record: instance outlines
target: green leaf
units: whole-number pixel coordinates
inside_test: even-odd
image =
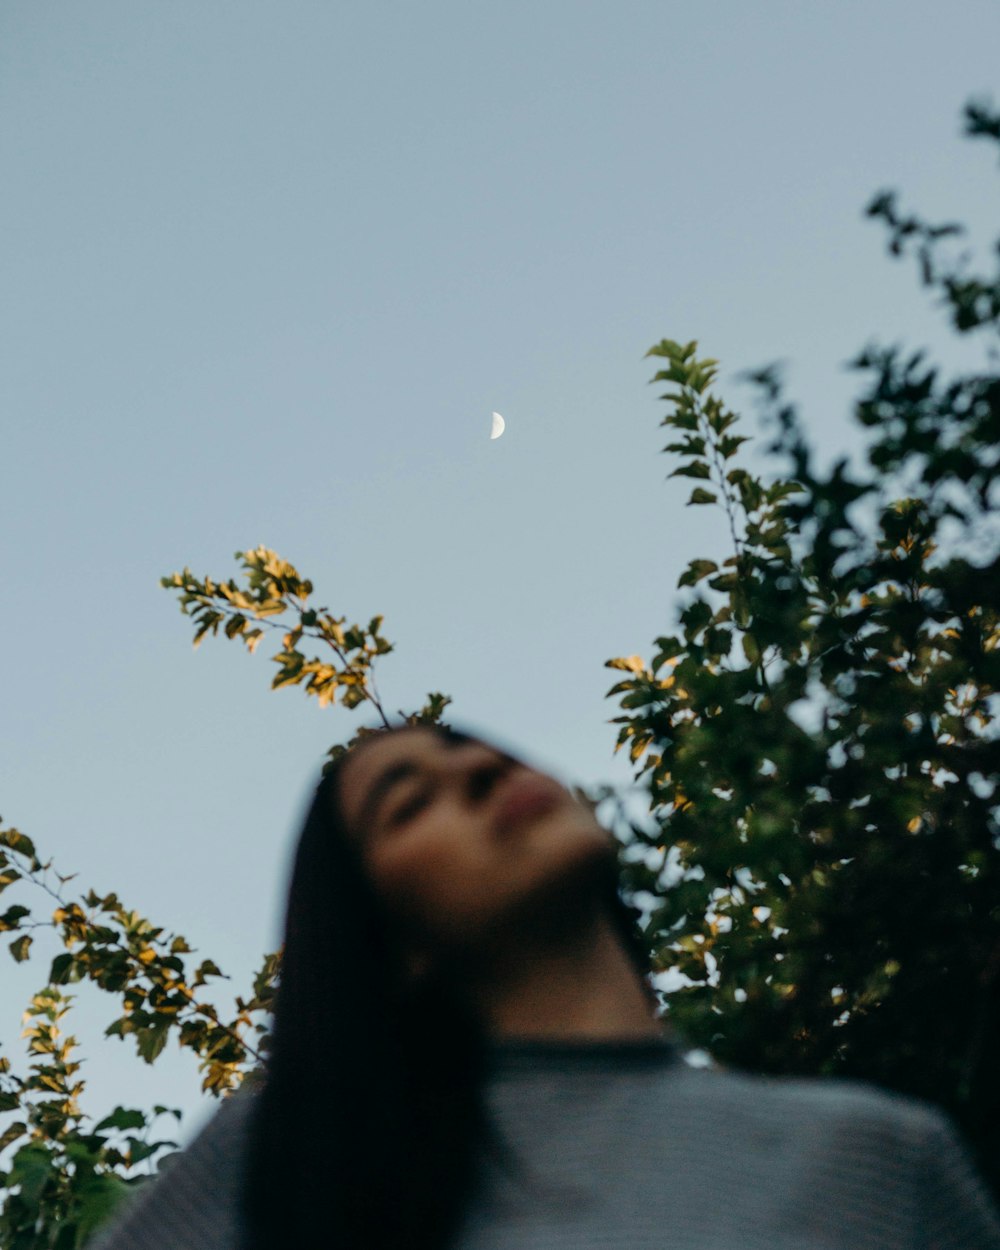
[[[42,1193],[48,1182],[56,1177],[53,1158],[45,1146],[30,1143],[23,1146],[15,1153],[8,1176],[8,1185],[12,1188],[19,1185],[21,1202],[31,1211],[38,1211]]]
[[[720,436],[732,425],[738,420],[737,415],[731,412],[724,411],[720,409],[716,412],[712,413],[708,418],[708,423],[714,434]],[[744,437],[741,441],[747,441]]]
[[[701,456],[706,455],[706,444],[704,438],[689,436],[681,442],[668,444],[662,449],[664,453],[670,453],[682,455]]]
[[[224,628],[224,632],[226,637],[231,639],[241,633],[247,625],[247,618],[241,614],[238,613],[229,618]]]
[[[16,829],[0,830],[0,845],[5,846],[31,860],[37,860],[34,844],[30,838]]]
[[[713,504],[717,502],[717,494],[699,487],[694,489],[691,494],[688,501],[688,505],[696,505]]]
[[[723,459],[728,460],[738,451],[739,447],[751,440],[746,436],[730,436],[719,439],[719,452]]]
[[[703,461],[693,461],[695,462],[680,466],[669,474],[668,478],[680,476],[701,479],[710,479],[711,474],[709,465]]]
[[[164,1049],[169,1034],[172,1018],[161,1018],[155,1020],[153,1024],[137,1029],[135,1032],[137,1051],[147,1064],[152,1064]]]
[[[678,587],[695,586],[701,579],[718,570],[718,565],[713,561],[706,559],[697,559],[690,562],[686,570],[680,577],[678,581]]]
[[[208,977],[222,977],[224,975],[212,959],[206,959],[200,964],[195,973],[193,983],[196,986],[204,985]]]
[[[702,599],[698,599],[683,610],[681,614],[681,620],[685,627],[685,634],[690,639],[702,630],[712,620],[712,611],[710,605]]]
[[[8,1126],[0,1136],[0,1152],[4,1151],[7,1147],[28,1131],[28,1127],[26,1123],[22,1121],[15,1121]],[[10,1110],[14,1108],[3,1108],[6,1110]]]
[[[13,905],[0,915],[0,932],[13,930],[19,927],[20,921],[25,917],[31,914],[29,908],[19,905]]]
[[[172,1115],[179,1123],[182,1118],[182,1111],[177,1108],[172,1108],[159,1104],[155,1104],[153,1110],[156,1115]]]
[[[76,1186],[76,1194],[81,1208],[77,1226],[74,1250],[79,1250],[87,1244],[96,1230],[107,1224],[113,1214],[130,1194],[132,1188],[119,1176],[107,1173],[89,1175]]]
[[[106,1129],[124,1130],[145,1128],[147,1122],[145,1114],[141,1111],[136,1109],[127,1109],[118,1105],[111,1114],[106,1117],[95,1126],[95,1132],[100,1132]]]
[[[15,961],[22,962],[27,959],[33,938],[28,934],[23,934],[11,943],[9,949],[11,954]]]
[[[76,959],[73,953],[62,953],[54,958],[50,967],[49,980],[51,984],[58,985],[66,984],[80,979],[76,966]]]

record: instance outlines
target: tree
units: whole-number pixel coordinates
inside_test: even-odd
[[[17,1074],[7,1056],[0,1057],[0,1151],[11,1150],[10,1165],[0,1176],[5,1195],[0,1215],[0,1245],[6,1250],[77,1250],[134,1185],[143,1183],[176,1143],[151,1135],[159,1116],[180,1114],[158,1105],[151,1112],[118,1106],[97,1123],[80,1108],[85,1082],[77,1076],[76,1040],[63,1031],[72,1000],[65,987],[88,980],[116,1002],[106,1035],[132,1044],[142,1061],[154,1063],[171,1037],[199,1057],[203,1090],[217,1097],[232,1091],[264,1061],[268,1044],[268,1020],[280,967],[280,953],[266,954],[249,990],[236,999],[236,1011],[228,1016],[212,1001],[211,988],[224,974],[212,959],[190,960],[195,953],[186,940],[127,908],[117,895],[87,891],[72,896],[67,888],[72,879],[40,859],[30,838],[14,828],[0,830],[0,892],[13,887],[26,897],[29,888],[55,906],[50,917],[37,918],[25,902],[10,904],[0,915],[0,931],[14,935],[8,947],[15,961],[28,959],[37,930],[48,931],[57,944],[43,986],[27,1006],[27,1070]],[[312,585],[289,563],[263,547],[240,554],[244,581],[197,579],[189,570],[161,579],[165,586],[179,593],[181,610],[195,622],[195,646],[209,633],[242,640],[252,653],[268,633],[276,640],[274,688],[298,685],[326,706],[339,701],[349,708],[370,704],[383,724],[389,724],[373,678],[376,661],[394,649],[381,632],[382,617],[354,626],[311,603]],[[437,723],[450,699],[432,692],[424,707],[404,718],[411,723]],[[349,742],[330,748],[333,759],[371,730],[361,729]],[[301,648],[310,640],[325,654],[307,657]]]
[[[1000,1192],[1000,721],[1000,381],[994,337],[1000,326],[1000,278],[970,275],[968,254],[947,260],[941,253],[960,227],[935,227],[899,212],[894,194],[882,193],[867,210],[887,225],[892,255],[915,251],[924,286],[936,293],[955,330],[984,340],[993,368],[948,380],[921,353],[871,346],[852,363],[866,380],[853,414],[868,436],[866,467],[817,468],[794,407],[785,404],[775,368],[752,374],[774,435],[768,452],[788,469],[768,483],[739,464],[738,419],[714,392],[717,361],[697,358],[697,345],[663,341],[649,352],[665,363],[653,381],[667,383],[668,453],[681,461],[672,474],[695,480],[689,504],[724,508],[733,542],[728,558],[692,560],[678,582],[690,590],[677,631],[658,638],[650,661],[635,656],[608,661],[625,675],[609,692],[621,705],[618,740],[649,785],[654,828],[631,830],[644,857],[627,867],[630,886],[655,896],[646,931],[659,968],[677,968],[688,982],[668,995],[669,1014],[685,1037],[723,1062],[769,1073],[838,1074],[868,1079],[943,1104],[966,1130],[994,1187]],[[1000,140],[1000,115],[973,104],[966,109],[967,134]]]

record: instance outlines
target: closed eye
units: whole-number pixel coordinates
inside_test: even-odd
[[[499,780],[520,762],[509,756],[503,755],[488,763],[470,771],[465,782],[466,797],[474,803],[486,799]],[[394,829],[403,826],[420,814],[435,799],[436,783],[428,781],[415,786],[385,817],[386,827]],[[408,780],[415,782],[419,779],[411,775]]]
[[[470,774],[467,786],[467,791],[471,800],[476,801],[486,798],[500,779],[507,774],[515,764],[515,760],[505,756],[491,764],[475,770]]]
[[[406,823],[420,813],[429,803],[432,796],[429,790],[422,788],[410,795],[388,815],[386,823],[393,829]]]

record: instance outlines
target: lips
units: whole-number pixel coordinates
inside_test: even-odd
[[[535,817],[542,815],[559,805],[564,793],[561,787],[551,778],[526,770],[517,770],[504,781],[497,794],[494,827],[501,834],[511,828]]]

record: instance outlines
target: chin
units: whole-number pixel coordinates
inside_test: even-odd
[[[619,880],[615,842],[605,830],[595,824],[578,824],[574,827],[553,831],[551,853],[539,867],[539,872],[522,896],[523,906],[515,909],[522,912],[556,908],[567,913],[587,913],[593,905],[603,906],[609,888]]]
[[[568,872],[577,861],[616,860],[616,844],[611,834],[596,822],[590,814],[576,808],[568,813],[553,813],[551,833],[554,855],[564,860]]]

